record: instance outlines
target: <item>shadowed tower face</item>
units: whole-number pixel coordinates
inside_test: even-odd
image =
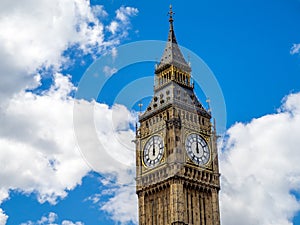
[[[194,87],[191,81],[191,67],[186,61],[177,43],[174,30],[172,6],[170,7],[169,18],[170,25],[168,39],[160,63],[156,66],[155,74],[154,97],[144,113],[139,116],[139,125],[136,135],[136,149],[137,181],[136,189],[138,197],[139,225],[220,225],[218,193],[220,189],[217,147],[216,142],[216,130],[211,121],[211,114],[201,105],[194,92]]]

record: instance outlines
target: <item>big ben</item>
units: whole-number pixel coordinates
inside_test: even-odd
[[[211,122],[212,118],[211,113],[205,109],[195,94],[191,76],[192,69],[185,59],[179,47],[175,36],[174,27],[173,10],[170,6],[169,19],[170,26],[167,42],[161,60],[155,68],[155,74],[154,95],[145,112],[140,115],[136,135],[136,163],[137,167],[136,190],[138,197],[139,225],[220,225],[219,201],[220,177],[218,164],[217,139],[215,126]]]

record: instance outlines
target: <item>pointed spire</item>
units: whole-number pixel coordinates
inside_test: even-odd
[[[168,41],[172,43],[176,43],[177,44],[176,38],[175,35],[173,23],[174,21],[173,16],[175,13],[173,11],[172,5],[170,5],[170,9],[169,13],[168,13],[170,17],[169,16],[170,27],[169,32]]]
[[[169,21],[170,25],[167,44],[160,62],[158,66],[157,65],[156,73],[158,73],[166,68],[171,65],[173,65],[184,71],[189,72],[192,70],[184,58],[178,45],[177,42],[174,29],[174,20],[173,15],[175,14],[173,11],[172,5],[170,5],[170,10],[168,14],[169,16]]]

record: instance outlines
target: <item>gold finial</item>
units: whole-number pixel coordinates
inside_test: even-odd
[[[170,10],[168,14],[170,16],[169,20],[171,24],[173,21],[173,15],[176,13],[173,12],[173,8],[171,4],[170,6]]]

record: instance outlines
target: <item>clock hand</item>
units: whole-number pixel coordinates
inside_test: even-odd
[[[155,156],[155,150],[154,137],[153,138],[153,156]]]
[[[199,149],[198,142],[198,138],[196,141],[196,153],[199,154]]]

